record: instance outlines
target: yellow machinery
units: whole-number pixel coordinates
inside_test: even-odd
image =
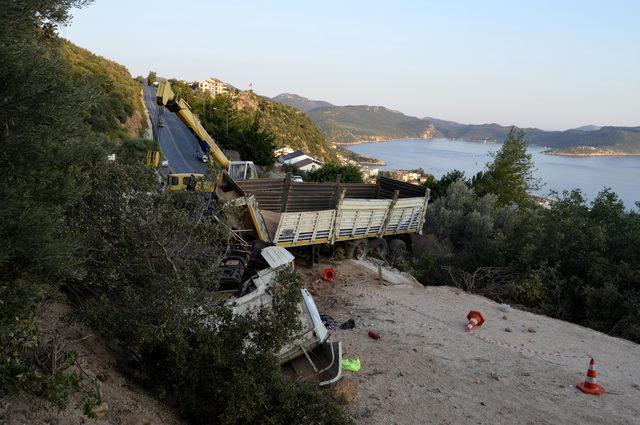
[[[203,162],[208,162],[212,156],[220,167],[228,172],[232,179],[237,180],[253,179],[258,177],[255,166],[252,161],[230,161],[211,136],[206,131],[197,117],[191,110],[189,104],[174,93],[169,82],[165,80],[159,83],[156,98],[157,104],[165,107],[178,116],[179,118],[196,137],[200,148],[199,154]]]
[[[150,167],[152,168],[156,168],[159,166],[160,160],[161,155],[159,151],[155,151],[151,150],[147,151],[145,159],[145,164]]]
[[[203,174],[195,173],[173,173],[168,175],[167,180],[167,191],[194,190],[200,192],[215,192],[215,184],[211,181],[207,180]]]

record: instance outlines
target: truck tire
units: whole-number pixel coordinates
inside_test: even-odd
[[[348,246],[348,249],[347,253],[349,258],[360,260],[364,260],[368,254],[369,248],[367,239],[361,239],[359,240],[351,241]]]
[[[399,239],[392,239],[389,245],[390,258],[393,263],[399,262],[404,260],[407,256],[407,245],[403,240]]]
[[[381,238],[374,239],[369,239],[369,255],[381,259],[386,259],[388,252],[388,245],[386,240]]]

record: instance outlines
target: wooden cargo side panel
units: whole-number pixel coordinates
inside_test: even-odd
[[[400,181],[386,177],[379,177],[377,183],[379,187],[378,197],[382,199],[388,199],[392,198],[395,191],[398,190],[399,194],[399,198],[403,198],[424,197],[426,193],[426,188],[422,186],[417,185]]]
[[[253,194],[261,209],[269,211],[280,212],[282,208],[285,178],[273,178],[271,179],[266,179],[244,180],[236,182],[243,190],[244,192]]]

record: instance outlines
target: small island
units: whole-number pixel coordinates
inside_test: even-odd
[[[561,156],[584,157],[607,156],[640,156],[640,151],[623,151],[609,147],[599,147],[601,148],[590,146],[579,146],[575,147],[560,149],[549,149],[541,152],[548,155]]]

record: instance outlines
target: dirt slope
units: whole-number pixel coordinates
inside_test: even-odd
[[[35,425],[40,424],[63,425],[88,424],[105,425],[154,425],[159,424],[176,425],[185,424],[173,409],[158,401],[128,378],[127,373],[122,366],[122,356],[115,343],[101,337],[88,327],[75,323],[69,323],[62,318],[68,311],[68,307],[60,303],[49,303],[42,307],[41,320],[45,329],[54,329],[64,338],[66,346],[75,350],[78,354],[78,366],[72,367],[73,371],[83,376],[82,386],[86,388],[96,384],[101,388],[103,400],[106,404],[106,413],[100,419],[92,419],[86,416],[78,406],[82,394],[74,396],[65,410],[60,413],[51,403],[39,398],[28,398],[8,397],[0,398],[0,425]]]
[[[363,369],[357,373],[345,373],[348,388],[357,388],[355,398],[349,406],[359,424],[586,424],[640,424],[640,346],[636,344],[569,323],[513,309],[505,315],[493,301],[449,287],[382,286],[370,272],[345,262],[336,265],[339,278],[331,285],[317,280],[323,265],[314,270],[303,270],[322,313],[327,313],[340,323],[355,318],[356,329],[332,331],[343,343],[345,356],[360,356]],[[589,355],[596,357],[599,382],[610,391],[603,397],[586,396],[576,390],[575,385],[584,380]],[[481,310],[488,322],[482,327],[470,333],[464,332],[466,314],[470,309]],[[381,339],[376,341],[366,336],[370,329],[380,331]]]

